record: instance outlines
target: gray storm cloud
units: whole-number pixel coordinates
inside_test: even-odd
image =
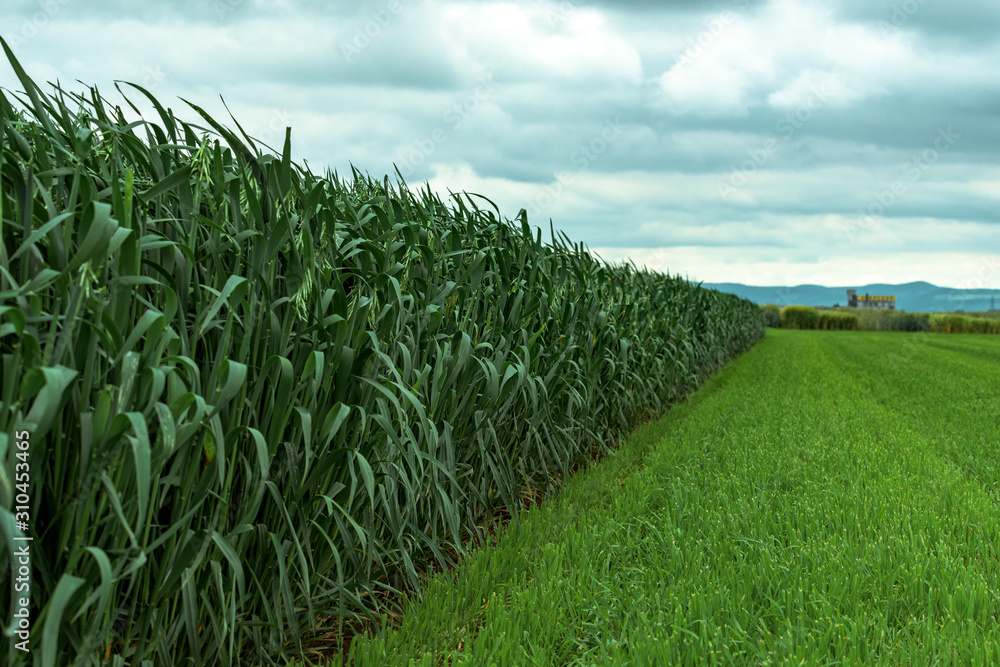
[[[456,2],[391,0],[357,3],[227,0],[127,4],[123,1],[49,0],[6,4],[0,32],[34,78],[73,88],[78,80],[113,93],[113,80],[139,82],[183,115],[182,96],[227,119],[219,95],[251,134],[281,137],[285,123],[292,125],[296,159],[344,174],[353,166],[380,176],[398,168],[413,185],[427,182],[440,192],[467,190],[489,195],[509,218],[525,207],[536,225],[553,225],[611,259],[627,259],[712,282],[748,282],[783,276],[779,283],[852,283],[860,270],[875,283],[920,279],[958,287],[977,257],[998,252],[997,217],[1000,82],[994,76],[1000,61],[1000,6],[992,2],[838,0],[820,5],[799,0],[691,2]],[[0,85],[15,92],[19,86],[10,68],[0,68]],[[609,121],[620,127],[612,139],[606,136]]]

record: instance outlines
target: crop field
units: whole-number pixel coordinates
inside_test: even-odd
[[[155,109],[155,120],[134,121],[95,90],[44,92],[0,41],[24,91],[0,95],[0,571],[0,591],[21,593],[0,598],[4,625],[23,634],[0,633],[0,663],[11,665],[274,665],[329,649],[394,610],[401,594],[419,590],[422,572],[449,567],[471,546],[489,539],[506,520],[543,497],[555,495],[571,472],[613,449],[633,427],[662,413],[765,335],[759,307],[746,300],[628,264],[607,264],[549,225],[547,240],[523,210],[508,219],[483,195],[446,196],[361,174],[316,173],[292,162],[290,127],[279,155],[263,148],[241,129],[233,132],[193,103],[186,122],[141,87],[122,86]]]
[[[1000,663],[1000,452],[998,437],[1000,342],[995,336],[929,334],[905,356],[897,353],[912,334],[892,332],[791,331],[769,329],[763,342],[711,378],[691,399],[635,433],[615,455],[573,479],[559,499],[531,510],[520,523],[455,570],[435,576],[422,599],[406,606],[399,627],[380,638],[356,637],[351,649],[354,664],[589,665],[797,664],[979,665]]]

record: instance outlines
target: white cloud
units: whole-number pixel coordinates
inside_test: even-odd
[[[816,284],[833,286],[876,283],[900,284],[909,282],[926,281],[944,287],[1000,289],[1000,274],[981,270],[996,260],[989,254],[977,252],[872,253],[828,255],[803,261],[785,257],[768,248],[675,246],[667,248],[591,248],[593,252],[611,262],[631,258],[637,265],[681,275],[702,282],[733,282],[751,285],[792,286],[802,284]]]
[[[693,37],[675,65],[657,79],[662,93],[659,106],[674,115],[692,115],[710,117],[744,116],[756,102],[755,95],[757,88],[773,76],[774,63],[755,38],[747,21],[729,12],[725,19],[719,18]]]
[[[849,106],[880,90],[848,80],[844,74],[807,68],[781,89],[773,92],[767,98],[768,104],[780,110],[791,111],[809,107],[815,104],[843,107]]]
[[[794,110],[809,103],[820,90],[834,107],[847,107],[885,93],[898,85],[901,76],[911,85],[914,72],[934,70],[934,65],[918,52],[914,40],[904,34],[881,35],[872,27],[836,23],[830,6],[818,6],[798,0],[779,0],[751,17],[725,11],[706,21],[704,29],[688,38],[674,65],[657,79],[662,91],[662,107],[672,114],[714,117],[743,117],[757,106],[765,103],[779,110]]]
[[[451,2],[443,6],[439,16],[439,34],[442,46],[459,62],[474,63],[503,75],[528,80],[540,77],[564,83],[583,83],[608,86],[637,85],[642,79],[641,58],[625,35],[617,34],[599,11],[581,8],[552,18],[553,7],[539,6],[530,7],[510,2],[465,3]]]

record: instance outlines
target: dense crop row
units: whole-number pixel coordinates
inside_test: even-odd
[[[986,333],[995,334],[1000,333],[1000,319],[944,313],[929,314],[929,330],[933,332],[950,333]]]
[[[13,429],[31,430],[34,648],[46,665],[113,655],[115,664],[231,664],[253,652],[257,660],[309,650],[309,641],[346,619],[383,613],[387,594],[417,586],[425,563],[452,563],[467,541],[486,537],[497,513],[516,513],[526,497],[557,488],[572,467],[615,444],[628,427],[659,412],[764,334],[757,306],[670,276],[605,264],[559,235],[546,244],[521,213],[513,223],[472,195],[450,201],[355,174],[351,182],[316,175],[290,161],[290,132],[281,155],[264,154],[241,129],[239,138],[194,106],[208,128],[180,121],[143,89],[160,122],[131,123],[96,93],[44,95],[7,52],[27,94],[19,99],[0,94],[0,261],[0,372],[0,518],[4,539],[0,571],[11,572],[13,540],[11,477]]]
[[[835,311],[817,311],[816,309],[804,306],[789,306],[780,310],[779,321],[781,327],[795,329],[846,330],[857,330],[859,326],[859,316],[850,313]]]

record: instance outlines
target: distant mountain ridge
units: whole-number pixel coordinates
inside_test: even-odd
[[[996,306],[1000,310],[1000,289],[965,289],[941,287],[922,281],[897,285],[885,284],[872,284],[855,286],[831,287],[816,285],[780,286],[754,286],[735,283],[703,283],[703,286],[723,292],[732,293],[760,304],[775,303],[782,306],[791,305],[825,306],[846,305],[848,289],[855,289],[859,295],[873,295],[896,296],[896,309],[914,312],[988,311],[991,307],[991,297],[995,298]]]

